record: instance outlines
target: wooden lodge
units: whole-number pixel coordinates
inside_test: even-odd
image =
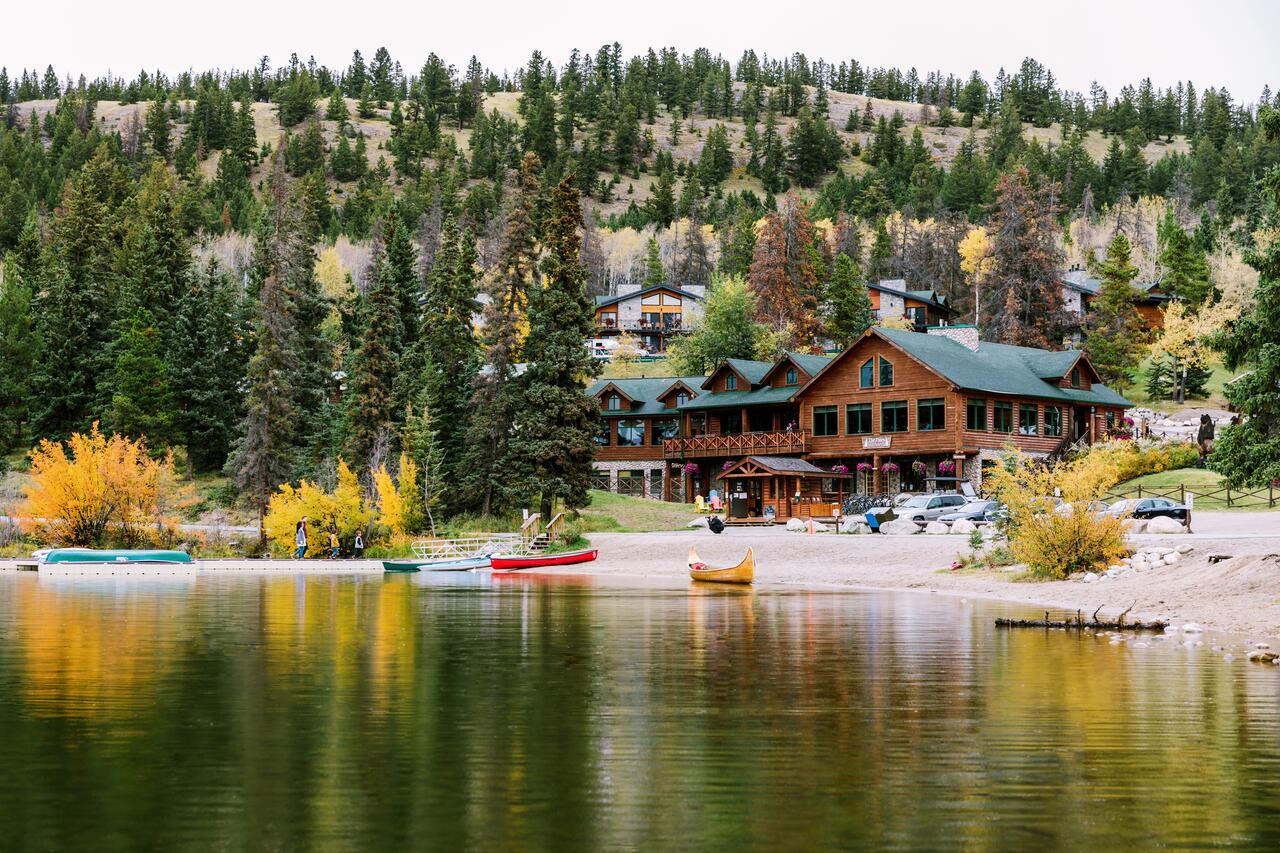
[[[596,335],[606,338],[624,334],[635,335],[644,347],[654,353],[665,352],[670,340],[688,329],[690,322],[702,315],[703,293],[671,286],[661,285],[645,288],[633,286],[616,295],[597,297],[595,309]]]
[[[731,521],[831,517],[847,495],[926,491],[967,481],[980,488],[983,466],[992,465],[1007,444],[1039,457],[1064,452],[1069,446],[1095,442],[1121,426],[1128,401],[1101,383],[1087,357],[1078,350],[1051,351],[981,342],[972,326],[942,326],[923,333],[875,327],[836,357],[787,352],[775,362],[728,359],[706,377],[600,380],[589,390],[600,402],[603,424],[595,460],[597,487],[656,498],[690,501],[716,493],[725,503]]]

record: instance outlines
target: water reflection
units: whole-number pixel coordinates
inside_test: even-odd
[[[1144,649],[1061,632],[994,632],[996,608],[923,595],[610,586],[579,577],[424,574],[381,578],[217,577],[48,583],[29,575],[0,577],[0,799],[0,848],[276,847],[441,848],[475,846],[751,848],[1149,845],[1276,847],[1280,840],[1280,673],[1163,641]]]

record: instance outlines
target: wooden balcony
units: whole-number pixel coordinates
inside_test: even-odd
[[[668,459],[686,459],[690,458],[756,455],[801,454],[808,451],[808,436],[801,432],[754,432],[730,435],[706,435],[694,437],[670,439],[663,441],[664,456]]]

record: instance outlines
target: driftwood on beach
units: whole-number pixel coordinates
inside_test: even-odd
[[[1165,621],[1137,622],[1126,622],[1125,618],[1134,605],[1132,604],[1113,621],[1098,621],[1098,615],[1103,606],[1097,609],[1088,620],[1084,619],[1082,611],[1078,610],[1075,619],[1051,620],[1046,610],[1044,620],[1029,620],[997,618],[995,622],[996,627],[1013,628],[1047,628],[1089,630],[1162,630],[1169,624]]]

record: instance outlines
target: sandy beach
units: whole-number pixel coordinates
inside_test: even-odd
[[[592,574],[684,579],[687,550],[694,544],[701,558],[711,565],[737,563],[749,545],[755,552],[757,584],[831,585],[944,593],[1033,604],[1074,613],[1078,609],[1090,614],[1101,605],[1103,615],[1114,615],[1133,605],[1130,618],[1163,619],[1176,624],[1194,622],[1213,630],[1262,638],[1280,638],[1280,513],[1200,513],[1193,535],[1131,537],[1135,549],[1187,545],[1193,549],[1173,565],[1095,582],[1015,580],[1017,571],[950,571],[955,555],[969,550],[965,536],[922,536],[900,537],[793,533],[779,528],[736,528],[717,536],[703,529],[684,532],[631,534],[592,534],[592,544],[600,549],[600,559],[589,567]],[[581,573],[584,567],[571,567],[558,571]],[[1211,565],[1210,555],[1229,557]]]

